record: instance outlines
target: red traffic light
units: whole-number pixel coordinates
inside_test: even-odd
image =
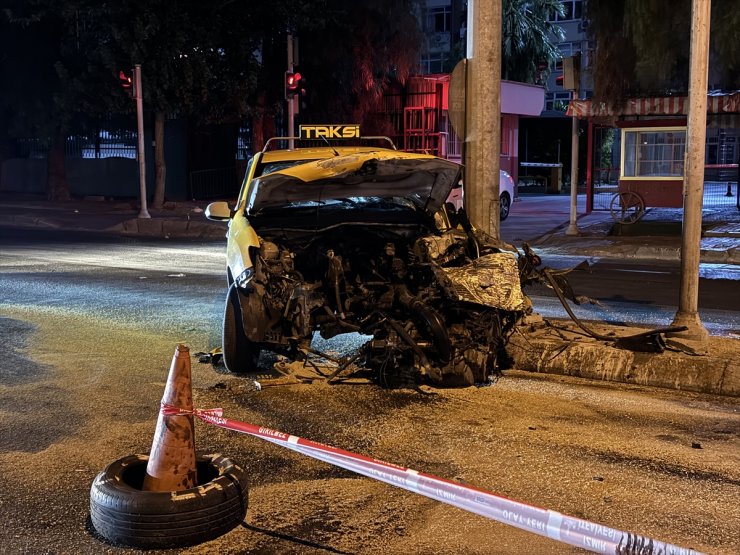
[[[133,85],[133,79],[131,76],[127,76],[122,69],[119,73],[119,81],[122,87],[127,90],[131,89]]]
[[[290,98],[296,95],[300,92],[301,87],[301,83],[302,77],[300,73],[296,72],[285,72],[285,92],[286,98]]]
[[[121,69],[118,76],[121,87],[126,91],[129,96],[133,98],[135,93],[134,86],[133,75],[128,75]]]

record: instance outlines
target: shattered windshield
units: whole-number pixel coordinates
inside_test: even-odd
[[[447,197],[459,174],[459,165],[447,161],[430,157],[410,158],[357,158],[344,157],[322,162],[308,163],[259,177],[254,181],[247,203],[247,213],[251,215],[263,215],[277,210],[288,211],[311,209],[316,210],[361,210],[423,211],[430,216],[438,210]]]
[[[251,214],[256,216],[285,211],[295,212],[307,209],[340,210],[353,209],[368,209],[379,208],[387,210],[417,210],[420,203],[414,203],[411,199],[402,197],[357,196],[353,197],[318,199],[312,199],[291,201],[278,205],[262,207]]]

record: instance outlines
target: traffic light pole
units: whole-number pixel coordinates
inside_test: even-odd
[[[295,113],[296,111],[295,96],[289,96],[287,99],[288,116],[287,127],[287,135],[290,137],[294,137]],[[287,53],[288,69],[287,71],[292,73],[294,70],[294,47],[292,34],[288,33],[287,38]],[[294,140],[291,138],[288,142],[288,147],[290,150],[294,149]]]
[[[570,208],[570,215],[569,226],[564,233],[569,236],[576,236],[580,234],[577,224],[577,202],[579,173],[578,168],[579,142],[578,130],[579,128],[577,115],[572,115],[571,173]],[[576,89],[572,91],[572,100],[578,100],[578,90]]]
[[[147,208],[146,177],[146,172],[144,146],[143,100],[142,91],[141,68],[141,64],[136,64],[134,68],[134,79],[137,114],[138,157],[140,188],[140,211],[137,218],[151,218]]]

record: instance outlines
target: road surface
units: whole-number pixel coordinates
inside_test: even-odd
[[[740,406],[736,399],[509,371],[491,387],[450,390],[382,390],[371,384],[329,386],[319,380],[309,384],[269,385],[257,391],[253,381],[194,361],[194,401],[200,407],[222,406],[228,417],[265,426],[469,484],[534,505],[711,553],[740,552]],[[224,288],[222,244],[84,240],[77,236],[31,234],[0,239],[0,337],[7,348],[0,362],[0,553],[132,553],[103,542],[88,525],[88,491],[96,472],[119,457],[149,450],[165,378],[176,342],[186,342],[194,352],[217,346]],[[321,463],[246,436],[239,436],[197,423],[196,446],[200,452],[223,452],[246,467],[251,479],[247,522],[217,540],[183,551],[187,553],[581,553],[580,549],[568,547]]]

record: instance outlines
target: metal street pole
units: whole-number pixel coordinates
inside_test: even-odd
[[[580,234],[577,225],[577,203],[579,171],[578,170],[579,139],[578,132],[579,128],[577,115],[572,116],[571,174],[570,207],[570,218],[569,225],[564,234],[570,236],[576,236]],[[572,94],[573,101],[578,99],[578,91],[573,89]]]
[[[139,167],[140,195],[140,211],[137,218],[151,218],[147,208],[146,173],[144,146],[143,98],[142,91],[141,64],[135,64],[134,71],[135,93],[137,113],[137,125],[138,145],[137,152]]]
[[[678,310],[673,321],[674,326],[688,326],[688,331],[673,334],[693,341],[707,342],[709,334],[701,321],[698,311],[698,294],[705,155],[706,125],[708,82],[708,58],[711,0],[692,0],[689,86],[686,148],[684,157],[683,216],[681,259],[681,278]]]
[[[290,96],[286,99],[288,106],[288,137],[294,137],[295,103],[295,96]],[[288,33],[287,38],[287,60],[288,72],[294,72],[294,51],[293,38],[292,34]],[[294,147],[294,139],[289,139],[288,144],[288,148],[292,150]]]
[[[465,170],[466,209],[473,224],[496,240],[500,239],[499,172],[500,164],[501,132],[500,97],[502,0],[469,0],[468,5],[468,49],[469,69],[467,73],[467,96]]]

